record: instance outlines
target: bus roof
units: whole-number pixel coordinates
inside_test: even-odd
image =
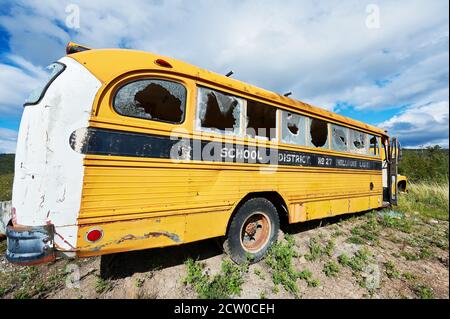
[[[338,122],[346,126],[350,126],[382,135],[387,135],[386,131],[377,127],[352,119],[300,101],[295,100],[273,92],[266,90],[257,87],[229,77],[194,66],[176,59],[142,51],[123,49],[88,49],[73,53],[69,52],[68,56],[76,60],[83,65],[103,83],[108,83],[123,74],[140,70],[158,70],[168,73],[181,75],[235,91],[286,107],[292,109],[293,111],[298,110],[326,119]],[[161,59],[169,63],[171,67],[159,65],[154,61]]]

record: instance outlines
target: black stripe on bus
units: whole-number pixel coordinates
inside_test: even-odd
[[[192,139],[128,132],[96,128],[90,128],[74,131],[70,138],[70,146],[76,151],[83,154],[153,158],[180,160],[191,160],[236,163],[279,165],[334,168],[345,169],[374,170],[381,170],[382,165],[380,160],[372,160],[303,152],[256,146],[205,141],[198,139]]]

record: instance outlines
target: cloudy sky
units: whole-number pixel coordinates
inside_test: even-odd
[[[363,1],[359,0],[333,1],[295,0],[271,1],[257,0],[125,1],[50,1],[0,0],[0,152],[14,152],[23,102],[42,77],[42,68],[63,56],[66,43],[71,40],[94,48],[115,47],[139,49],[170,56],[221,73],[233,70],[237,79],[280,93],[293,91],[292,97],[389,130],[391,135],[397,135],[404,146],[417,147],[437,144],[448,148],[449,128],[449,5],[448,0],[420,1]]]

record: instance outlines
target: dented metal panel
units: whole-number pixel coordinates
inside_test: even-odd
[[[54,225],[45,225],[43,226],[8,226],[6,231],[7,233],[7,246],[6,257],[8,261],[21,265],[32,265],[51,261],[55,259],[54,242]]]

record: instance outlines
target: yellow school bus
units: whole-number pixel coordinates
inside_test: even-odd
[[[17,145],[12,205],[12,219],[7,229],[8,246],[7,257],[10,262],[27,265],[54,260],[57,256],[82,257],[182,244],[217,237],[224,238],[224,249],[235,262],[260,260],[277,238],[281,220],[294,223],[373,209],[397,203],[397,165],[399,149],[384,130],[165,56],[138,51],[119,49],[92,49],[69,42],[66,56],[48,67],[49,77],[46,83],[32,93],[25,103]]]

